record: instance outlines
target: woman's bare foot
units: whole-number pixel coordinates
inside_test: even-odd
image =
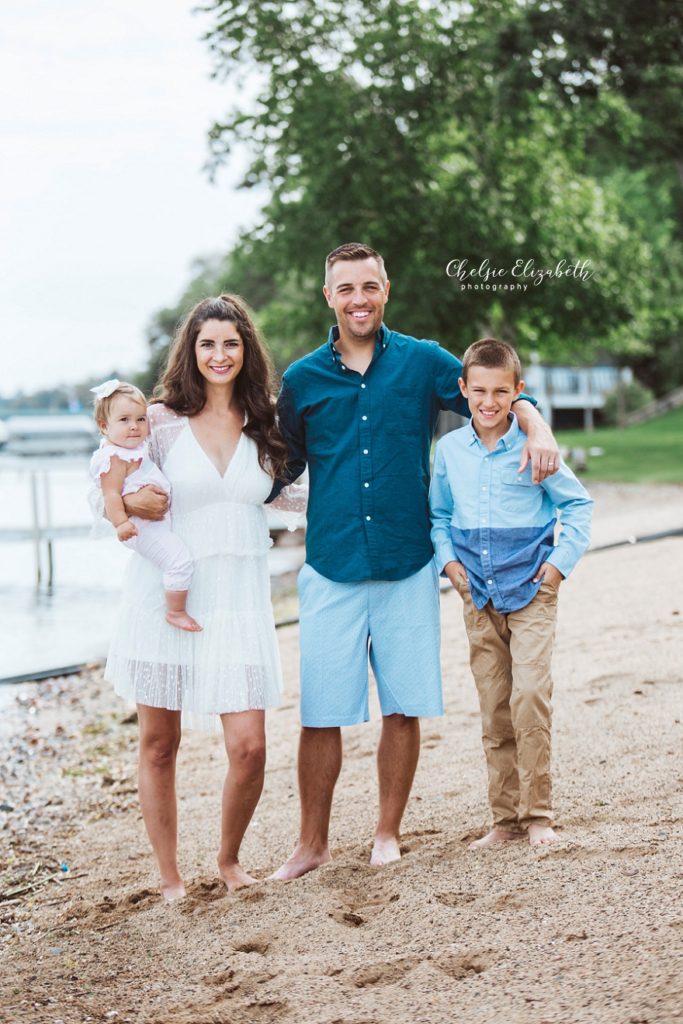
[[[241,866],[238,862],[234,862],[222,865],[219,861],[218,867],[220,876],[230,892],[252,885],[257,884],[259,880],[248,874]]]
[[[497,844],[526,838],[524,832],[510,832],[493,828],[488,834],[477,840],[469,844],[469,849],[483,849]]]
[[[202,631],[203,629],[187,612],[181,611],[173,611],[167,610],[166,615],[166,621],[173,626],[188,631]]]
[[[167,881],[162,880],[160,886],[160,891],[166,903],[172,903],[185,897],[186,895],[184,884],[180,878]]]
[[[398,839],[394,836],[376,836],[374,842],[370,860],[370,864],[376,866],[380,866],[397,861],[401,859],[401,854]]]
[[[318,852],[300,844],[291,856],[279,869],[269,876],[269,879],[275,880],[290,881],[298,878],[311,871],[331,862],[332,858],[328,846]]]
[[[531,846],[536,846],[549,845],[559,841],[560,838],[551,827],[538,824],[530,824],[528,828],[529,842]]]

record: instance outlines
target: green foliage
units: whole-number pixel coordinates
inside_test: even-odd
[[[476,4],[430,0],[212,0],[214,23],[207,36],[217,76],[244,85],[251,99],[230,112],[210,132],[213,171],[228,159],[237,143],[248,146],[252,159],[242,187],[267,186],[269,198],[260,221],[224,259],[203,263],[177,307],[160,313],[152,326],[150,379],[155,379],[177,316],[197,297],[224,289],[241,291],[252,304],[280,367],[324,338],[331,318],[320,293],[324,255],[343,241],[364,240],[384,253],[394,286],[386,316],[391,325],[421,337],[435,337],[457,352],[483,333],[497,333],[518,345],[524,358],[532,348],[545,359],[591,360],[609,353],[636,364],[657,391],[673,385],[683,372],[680,356],[683,283],[680,166],[683,117],[680,103],[681,7],[672,0],[643,4],[610,0],[489,0]],[[460,258],[476,269],[486,256],[491,267],[510,271],[518,259],[533,260],[537,269],[590,260],[587,278],[549,278],[522,291],[485,287],[467,289],[445,272],[449,260]]]
[[[588,448],[595,446],[604,449],[604,455],[597,457],[589,457],[587,474],[583,478],[589,490],[592,479],[598,481],[659,484],[670,483],[683,483],[683,407],[644,423],[622,428],[604,428],[589,432],[576,431],[558,433],[557,437],[560,444],[571,449],[578,446]]]
[[[642,408],[654,399],[654,393],[636,379],[628,383],[620,383],[610,392],[606,395],[602,412],[602,417],[606,425],[617,425],[621,416]]]

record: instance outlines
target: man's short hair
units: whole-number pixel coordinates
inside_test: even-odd
[[[469,369],[475,366],[488,368],[508,370],[513,374],[516,387],[522,378],[522,370],[520,360],[514,348],[507,343],[491,338],[485,338],[479,340],[468,347],[463,357],[462,379],[466,382]]]
[[[381,255],[375,250],[364,243],[350,242],[342,245],[333,250],[326,258],[325,263],[325,279],[327,283],[330,268],[336,263],[342,261],[357,261],[372,258],[377,261],[382,278],[385,282],[387,277],[383,259]]]

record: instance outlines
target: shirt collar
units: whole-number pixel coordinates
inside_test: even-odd
[[[339,338],[339,328],[336,324],[330,328],[328,336],[328,346],[333,362],[338,365],[342,365],[342,361],[341,354],[337,348],[336,343]],[[382,323],[376,335],[373,360],[377,358],[386,348],[391,336],[391,331]]]
[[[509,426],[507,432],[500,438],[499,438],[493,451],[503,451],[510,450],[514,445],[517,440],[520,430],[518,422],[515,414],[511,412],[508,417],[509,421]],[[468,426],[470,435],[469,440],[469,445],[477,444],[483,448],[484,447],[471,421]]]

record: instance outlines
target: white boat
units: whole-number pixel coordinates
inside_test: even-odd
[[[7,437],[3,447],[7,453],[18,455],[29,455],[33,456],[71,454],[92,451],[99,444],[99,432],[95,424],[87,415],[77,414],[51,415],[41,415],[11,416],[5,422]]]

